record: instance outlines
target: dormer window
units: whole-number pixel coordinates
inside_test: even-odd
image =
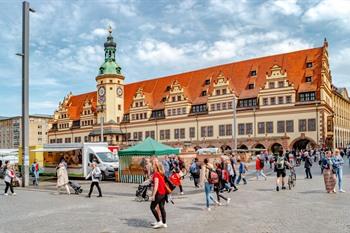
[[[278,87],[281,88],[285,87],[284,86],[284,81],[279,81],[278,83]]]
[[[141,108],[143,106],[143,102],[140,102],[139,105]]]
[[[254,84],[249,84],[248,87],[248,89],[254,89]]]
[[[176,102],[176,97],[174,95],[172,98],[172,102]]]
[[[137,101],[135,104],[135,107],[138,107],[139,105]]]
[[[306,65],[307,68],[312,68],[312,62],[307,62]]]
[[[205,85],[209,85],[210,83],[210,79],[206,79],[208,80],[205,80]]]
[[[177,101],[181,101],[182,100],[181,96],[177,96]]]
[[[256,76],[257,74],[256,70],[253,70],[250,72],[250,76]]]
[[[207,91],[202,91],[201,96],[206,96],[207,95]]]
[[[275,88],[275,82],[269,82],[269,88],[271,89]]]
[[[218,90],[216,90],[216,94],[218,97],[221,93],[221,92],[218,88]]]
[[[226,95],[227,93],[227,89],[222,89],[222,95]]]
[[[165,102],[166,101],[166,97],[163,97],[162,100],[162,102]]]
[[[305,79],[306,82],[312,82],[312,77],[311,76],[307,76]]]

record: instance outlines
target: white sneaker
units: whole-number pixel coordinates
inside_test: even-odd
[[[231,198],[228,198],[227,200],[227,204],[229,204],[231,200]]]
[[[16,196],[16,193],[12,193],[12,196]]]
[[[342,189],[338,191],[341,193],[345,193],[346,191]]]
[[[4,196],[8,196],[8,193],[4,193]]]
[[[154,222],[150,224],[151,226],[155,226],[158,222]]]
[[[210,206],[208,209],[207,207],[207,211],[211,211],[211,210]]]
[[[163,227],[163,223],[161,222],[157,222],[153,227],[153,229],[158,229]]]
[[[167,228],[167,224],[163,224],[163,228]]]
[[[181,192],[180,195],[184,195],[184,192]]]

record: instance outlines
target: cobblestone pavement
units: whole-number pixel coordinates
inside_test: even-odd
[[[86,198],[82,195],[59,195],[53,190],[32,190],[16,189],[17,197],[0,195],[0,233],[15,232],[86,232],[90,233],[129,232],[229,232],[265,233],[290,232],[323,232],[328,233],[339,232],[350,232],[350,223],[348,219],[350,203],[350,169],[346,167],[344,176],[345,182],[344,186],[348,193],[327,194],[324,190],[324,184],[317,165],[313,169],[314,179],[305,181],[302,167],[297,169],[297,185],[294,190],[275,192],[275,178],[273,173],[266,181],[262,180],[256,181],[255,177],[250,178],[247,185],[240,185],[237,193],[223,194],[232,198],[231,203],[227,206],[214,207],[211,212],[204,210],[205,204],[204,193],[200,190],[195,190],[189,180],[185,184],[185,196],[174,195],[175,205],[170,204],[166,205],[168,224],[168,229],[152,230],[148,224],[154,220],[149,209],[149,202],[134,202],[134,195],[137,185],[125,184],[104,183],[103,188],[106,194],[103,198]],[[5,188],[1,184],[0,189]]]

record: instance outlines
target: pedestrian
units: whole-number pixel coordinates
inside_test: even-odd
[[[200,167],[199,163],[198,158],[195,158],[190,167],[190,173],[193,178],[195,187],[198,188],[199,188],[200,169]]]
[[[38,186],[39,182],[39,164],[38,164],[36,159],[35,159],[31,166],[31,172],[33,176],[33,185]]]
[[[312,179],[311,169],[312,165],[312,159],[309,153],[310,152],[305,152],[304,154],[305,158],[305,162],[304,166],[306,175],[305,179]]]
[[[335,149],[335,155],[333,159],[333,168],[335,169],[336,175],[338,182],[338,188],[339,192],[345,193],[345,190],[343,190],[343,167],[344,163],[343,156],[340,155],[339,149]]]
[[[16,177],[15,172],[12,166],[13,165],[10,165],[9,161],[5,161],[4,174],[4,181],[6,186],[5,188],[4,195],[7,196],[8,194],[8,190],[9,188],[13,196],[17,194],[14,191],[12,183],[15,178]]]
[[[276,185],[276,191],[280,191],[279,190],[280,183],[282,185],[280,189],[285,190],[286,189],[285,184],[286,171],[286,167],[288,166],[290,167],[289,163],[286,160],[284,154],[283,156],[283,151],[280,151],[278,155],[275,158],[275,169],[274,169],[277,174]]]
[[[226,169],[229,175],[229,180],[231,187],[235,188],[233,190],[233,191],[237,191],[238,189],[235,184],[235,172],[232,165],[230,160],[226,160]]]
[[[153,159],[153,170],[154,172],[152,178],[153,184],[154,184],[152,193],[151,200],[150,208],[157,222],[152,224],[154,229],[162,228],[166,228],[167,226],[166,221],[166,217],[165,204],[167,196],[167,190],[165,182],[164,174],[164,170],[163,166],[159,163],[158,159]],[[161,221],[159,214],[157,210],[157,205],[159,209],[161,214]]]
[[[325,156],[322,161],[323,173],[325,186],[327,193],[336,193],[335,189],[336,181],[335,173],[336,173],[333,168],[332,154],[331,151],[327,151]]]
[[[89,193],[88,193],[87,197],[90,198],[93,191],[94,186],[96,186],[99,194],[97,197],[102,197],[102,194],[101,189],[99,184],[102,178],[102,174],[100,168],[98,167],[97,166],[96,162],[92,162],[91,165],[91,169],[92,169],[88,175],[87,175],[86,179],[89,179],[91,176],[91,182],[92,180],[90,187]]]
[[[231,183],[235,185],[236,185],[237,171],[236,172],[237,161],[236,156],[235,154],[231,154],[230,160],[233,170],[234,173],[232,178],[231,179]],[[236,186],[231,185],[234,187]]]
[[[214,200],[214,201],[217,205],[221,206],[223,204],[220,202],[220,198],[224,199],[227,203],[228,204],[229,204],[231,199],[226,197],[221,194],[221,190],[226,189],[224,188],[231,190],[231,188],[226,185],[227,183],[224,176],[224,169],[221,168],[221,163],[217,163],[216,166],[216,171],[214,171],[218,174],[219,182],[215,183],[214,186],[214,190],[217,196],[217,200]]]
[[[240,182],[242,179],[245,185],[247,184],[247,181],[245,177],[246,173],[248,170],[248,168],[246,164],[240,159],[237,160],[237,161],[239,168],[239,175],[237,180],[237,184],[238,186]]]
[[[170,180],[175,186],[179,187],[180,191],[180,195],[184,195],[182,184],[182,181],[179,168],[175,168],[174,172],[173,170],[171,177],[170,175]]]
[[[259,180],[259,176],[265,177],[264,178],[266,182],[267,178],[263,171],[264,167],[264,158],[262,154],[260,154],[256,156],[256,176],[257,180]]]
[[[70,192],[68,184],[69,180],[68,179],[68,175],[67,170],[64,163],[62,162],[60,163],[59,163],[57,171],[57,185],[58,193],[60,193],[60,189],[63,187],[65,188],[68,195],[70,195]]]
[[[164,161],[163,159],[162,164],[164,168],[165,176],[169,178],[171,174],[170,168],[170,164],[169,157],[167,156],[165,156]]]
[[[211,211],[210,205],[214,200],[214,199],[211,193],[214,187],[213,186],[213,175],[217,174],[215,173],[213,165],[209,163],[209,161],[206,157],[204,160],[204,164],[201,170],[201,184],[204,184],[205,195],[206,199],[206,207],[208,211]]]

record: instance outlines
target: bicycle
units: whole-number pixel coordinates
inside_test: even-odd
[[[290,170],[290,174],[288,178],[288,186],[289,190],[291,190],[293,186],[294,188],[296,184],[296,173],[294,167],[291,167]]]

